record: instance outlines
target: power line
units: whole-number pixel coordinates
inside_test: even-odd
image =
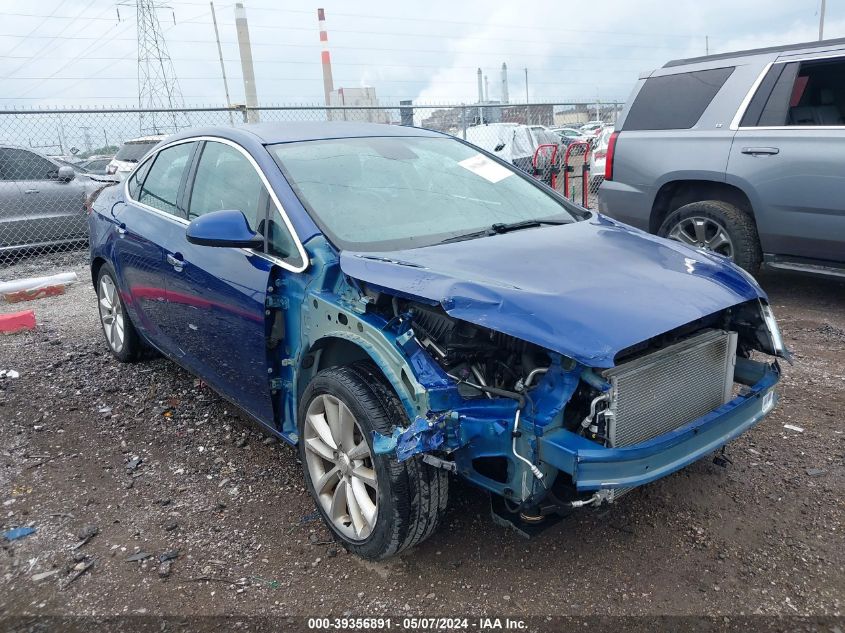
[[[700,38],[701,34],[671,34],[664,32],[638,32],[586,29],[531,26],[485,24],[482,26],[507,29],[519,28],[529,30],[630,36],[635,37],[652,37],[656,36],[686,39]],[[387,35],[464,40],[482,40],[487,38],[462,35],[440,35],[433,33],[417,33],[397,31],[386,32],[382,31],[366,31],[351,29],[333,28],[333,32],[341,32],[370,35]],[[357,18],[419,22],[443,23],[463,26],[468,25],[478,27],[479,23],[425,18],[408,18],[396,16],[380,16],[360,14],[334,13],[335,16]],[[41,17],[47,19],[77,19],[78,16],[62,16],[0,11],[0,15],[23,17]],[[311,11],[284,9],[273,7],[250,7],[250,10],[311,15]],[[272,25],[257,25],[253,28],[265,28],[312,32],[314,27],[280,27]],[[497,41],[530,42],[536,42],[536,39],[496,38]],[[213,24],[206,21],[182,20],[181,24]],[[200,3],[182,2],[173,2],[169,4],[182,4],[190,6],[200,6]],[[95,17],[86,17],[92,20],[111,20],[111,18]],[[233,26],[233,23],[221,23],[225,26]]]

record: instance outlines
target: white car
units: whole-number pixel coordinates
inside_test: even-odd
[[[600,179],[604,179],[609,139],[615,129],[610,126],[603,128],[600,134],[596,139],[595,144],[592,150],[590,161],[590,170],[591,188],[595,189],[592,185]]]
[[[165,135],[152,135],[129,140],[124,143],[110,162],[106,169],[106,174],[110,176],[115,176],[122,181],[134,168],[137,164],[147,153],[151,149],[167,136]]]
[[[581,133],[587,136],[594,136],[597,132],[603,128],[605,124],[601,121],[596,120],[588,122],[580,127]]]

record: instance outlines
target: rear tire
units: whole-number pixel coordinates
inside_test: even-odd
[[[133,325],[127,312],[116,281],[116,276],[110,265],[103,264],[98,273],[96,287],[98,302],[98,312],[105,339],[110,352],[120,361],[125,363],[139,361],[145,354],[146,348]]]
[[[408,425],[407,416],[391,387],[371,362],[321,370],[310,382],[301,398],[298,414],[299,450],[307,488],[327,526],[349,551],[368,559],[384,559],[420,543],[434,532],[446,508],[448,497],[448,473],[425,464],[419,455],[400,463],[394,455],[376,455],[372,448],[372,432],[391,435],[394,428]],[[374,475],[375,487],[368,481]],[[349,427],[350,417],[355,427]],[[369,503],[375,504],[375,513]],[[353,499],[346,498],[347,491]]]
[[[752,274],[756,274],[762,262],[762,252],[755,223],[748,213],[729,203],[717,200],[705,200],[691,203],[678,208],[665,219],[658,231],[658,235],[679,241],[690,246],[712,250],[729,258],[735,263]]]

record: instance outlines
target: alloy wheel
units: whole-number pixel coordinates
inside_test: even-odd
[[[112,350],[117,354],[123,349],[125,338],[125,324],[122,306],[117,288],[110,276],[104,274],[100,281],[98,292],[98,304],[100,317],[107,342]]]
[[[734,249],[732,241],[726,228],[717,221],[707,217],[693,216],[679,221],[669,232],[667,237],[694,247],[715,252],[733,260]]]
[[[306,464],[318,502],[337,531],[350,540],[359,541],[366,539],[372,532],[378,517],[378,484],[370,448],[355,417],[347,406],[339,399],[329,394],[320,394],[309,404],[304,423],[304,443]]]

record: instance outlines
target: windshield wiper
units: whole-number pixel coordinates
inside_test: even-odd
[[[476,238],[506,233],[528,228],[534,228],[546,225],[559,225],[568,224],[570,221],[560,220],[542,220],[533,219],[509,223],[496,223],[485,229],[444,239],[437,243],[442,244],[463,241]]]
[[[544,220],[530,219],[532,220],[527,220],[509,223],[498,223],[494,224],[490,227],[490,231],[495,234],[500,234],[520,230],[527,228],[533,228],[545,225],[558,225],[567,224],[567,221],[559,220]]]

